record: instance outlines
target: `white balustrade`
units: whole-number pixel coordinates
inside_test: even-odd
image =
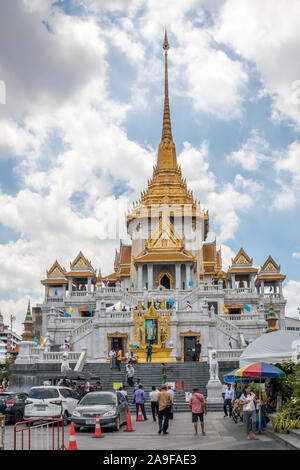
[[[232,349],[228,350],[217,350],[217,359],[219,362],[226,361],[231,361],[235,360],[238,361],[243,351],[243,349]]]

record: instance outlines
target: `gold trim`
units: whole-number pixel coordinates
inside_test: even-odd
[[[174,277],[171,275],[167,269],[164,269],[157,275],[155,279],[156,284],[157,288],[160,284],[161,279],[166,275],[169,278],[170,282],[170,290],[172,290],[174,289],[175,281]]]
[[[190,330],[189,331],[180,333],[181,347],[181,360],[183,361],[185,360],[184,345],[184,338],[187,337],[196,337],[196,343],[198,339],[200,342],[201,333]]]

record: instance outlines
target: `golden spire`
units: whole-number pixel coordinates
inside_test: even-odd
[[[169,99],[168,90],[168,75],[167,56],[167,52],[169,48],[169,45],[167,36],[167,32],[165,29],[165,37],[163,45],[163,48],[165,52],[165,85],[164,108],[163,121],[162,136],[162,140],[168,139],[173,141],[172,136],[171,124],[170,113]]]
[[[168,74],[167,53],[169,46],[167,34],[167,31],[165,31],[165,37],[163,45],[163,48],[165,52],[165,80],[164,103],[163,124],[161,141],[159,146],[157,164],[157,169],[173,169],[177,168],[176,148],[172,137],[170,111],[168,89]]]

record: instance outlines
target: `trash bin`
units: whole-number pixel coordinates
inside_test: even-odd
[[[179,391],[183,391],[184,389],[184,381],[177,381],[176,384],[176,390]]]
[[[0,450],[4,450],[4,444],[5,426],[5,415],[0,414]]]

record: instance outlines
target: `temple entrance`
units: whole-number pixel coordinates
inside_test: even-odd
[[[121,349],[122,353],[122,357],[124,357],[127,350],[127,343],[128,335],[125,333],[121,333],[117,331],[116,332],[107,334],[108,345],[107,346],[108,348],[107,353],[109,354],[110,350],[113,348],[116,350]],[[109,355],[107,358],[108,362],[109,360]]]
[[[123,350],[123,338],[118,338],[115,337],[111,338],[111,348],[114,348],[115,350],[116,351],[120,349]]]
[[[184,337],[184,361],[191,361],[195,360],[195,354],[196,338],[195,336],[192,336],[188,337]]]
[[[167,289],[170,289],[170,281],[169,277],[165,274],[161,279],[160,284]]]

